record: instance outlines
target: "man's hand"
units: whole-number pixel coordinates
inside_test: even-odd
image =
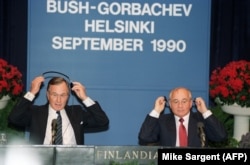
[[[158,112],[159,114],[165,109],[166,101],[165,97],[163,96],[161,96],[157,98],[155,102],[154,110]]]
[[[197,97],[195,100],[195,102],[197,109],[200,113],[203,113],[207,111],[207,108],[205,102],[201,97]]]
[[[36,78],[32,80],[30,90],[31,93],[35,95],[39,92],[42,84],[43,84],[44,80],[45,80],[43,76],[40,76],[36,77]]]
[[[73,90],[78,97],[79,98],[83,101],[88,97],[86,93],[86,90],[85,85],[84,87],[81,83],[77,82],[71,82],[73,83],[72,92]]]

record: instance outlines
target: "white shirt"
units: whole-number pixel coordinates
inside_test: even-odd
[[[61,110],[60,111],[62,119],[62,126],[63,144],[66,145],[74,145],[78,144],[76,142],[74,131],[66,113],[65,109]],[[46,131],[45,135],[44,142],[45,145],[52,144],[52,120],[57,118],[58,115],[54,109],[50,106],[49,107],[48,117]],[[88,107],[96,103],[89,97],[83,101],[83,104]],[[27,92],[24,97],[32,102],[35,97],[31,92]]]
[[[65,110],[63,109],[64,110],[60,110],[60,112],[62,119],[62,128],[63,144],[66,145],[76,145],[75,135],[72,127],[69,120]],[[51,124],[53,119],[56,119],[58,115],[55,110],[54,111],[50,105],[49,107],[49,111],[47,123],[47,126],[44,140],[44,144],[52,144],[52,124]]]

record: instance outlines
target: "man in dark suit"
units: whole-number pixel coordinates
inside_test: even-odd
[[[183,87],[179,87],[172,90],[169,95],[169,100],[167,100],[162,96],[156,99],[154,108],[151,113],[147,115],[142,125],[138,136],[140,145],[155,145],[181,147],[204,147],[208,145],[208,141],[213,141],[217,142],[225,140],[227,137],[227,133],[222,123],[214,116],[210,110],[208,110],[203,99],[200,96],[193,101],[191,91]],[[186,138],[187,144],[182,146],[179,131],[182,129],[179,127],[181,124],[180,119],[181,117],[184,121],[183,123],[185,127]],[[171,113],[165,115],[163,112],[167,101],[170,107]],[[194,112],[191,110],[194,102],[198,111],[199,112]]]
[[[31,84],[30,91],[26,93],[14,107],[9,116],[9,121],[13,124],[19,126],[28,127],[30,132],[30,140],[31,144],[54,144],[52,140],[53,132],[53,120],[54,122],[58,115],[56,112],[60,112],[60,115],[62,119],[62,144],[71,145],[84,145],[84,132],[94,132],[107,130],[109,125],[109,120],[107,116],[97,101],[93,101],[89,96],[88,98],[85,87],[79,82],[72,82],[72,87],[70,86],[68,81],[61,77],[55,77],[51,79],[48,83],[46,95],[48,100],[47,104],[43,105],[33,105],[33,101],[40,90],[41,86],[46,79],[42,76],[38,76],[33,80]],[[74,105],[68,106],[67,103],[70,96],[70,91],[72,90],[77,97],[82,103],[82,105]]]

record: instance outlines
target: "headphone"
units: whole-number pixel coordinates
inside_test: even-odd
[[[73,95],[75,95],[75,93],[71,91],[71,88],[74,86],[72,82],[73,82],[69,77],[69,76],[63,73],[56,71],[47,71],[43,73],[42,72],[42,77],[43,75],[44,79],[52,78],[56,76],[53,74],[60,75],[60,77],[64,78],[68,83],[70,91],[72,92],[69,92]],[[74,101],[73,97],[72,100],[72,106],[74,102]],[[73,110],[73,107],[72,108]]]
[[[165,107],[169,107],[170,108],[169,102],[167,101],[169,101],[165,95],[164,97],[165,102],[166,101]],[[195,107],[196,106],[195,102],[196,98],[195,97],[192,101],[192,107]]]
[[[67,83],[68,82],[70,90],[73,86],[73,84],[70,78],[68,78],[70,77],[65,74],[57,71],[48,71],[43,73],[42,74],[42,75],[45,79],[55,77],[51,75],[48,74],[57,74],[61,76],[66,79]]]

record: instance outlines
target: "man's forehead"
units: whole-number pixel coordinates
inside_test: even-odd
[[[174,97],[188,97],[189,96],[189,92],[187,90],[183,89],[177,89],[179,90],[175,90],[172,95]]]
[[[63,93],[64,92],[68,92],[68,85],[67,87],[66,83],[62,83],[64,84],[50,85],[49,90],[52,92],[58,92]]]

